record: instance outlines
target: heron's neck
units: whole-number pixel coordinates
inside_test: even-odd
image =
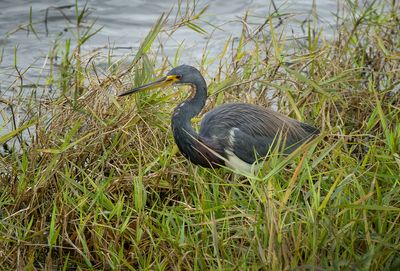
[[[175,108],[172,118],[171,124],[174,137],[177,144],[182,153],[186,155],[190,155],[191,149],[195,142],[198,138],[198,134],[194,130],[191,123],[191,119],[195,116],[201,111],[205,104],[207,97],[207,88],[206,83],[203,78],[202,78],[193,83],[192,88],[193,93],[190,98],[183,102]]]

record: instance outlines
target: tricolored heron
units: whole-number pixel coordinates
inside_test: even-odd
[[[191,94],[189,98],[177,106],[174,110],[171,123],[174,139],[179,149],[184,156],[193,163],[205,167],[212,167],[227,166],[240,171],[253,172],[252,164],[261,158],[265,157],[278,141],[278,136],[283,136],[285,145],[284,153],[288,154],[320,132],[317,128],[290,118],[272,110],[255,105],[243,103],[224,104],[208,112],[201,121],[200,133],[196,133],[191,124],[191,119],[201,111],[205,104],[207,97],[207,85],[202,75],[196,68],[186,65],[181,65],[173,69],[164,77],[156,81],[133,89],[119,95],[123,96],[144,90],[168,86],[172,84],[187,84],[191,86]]]

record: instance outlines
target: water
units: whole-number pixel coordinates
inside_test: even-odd
[[[7,123],[0,126],[0,136],[13,129],[10,120],[10,108],[3,103],[1,99],[14,102],[20,91],[20,83],[28,87],[35,84],[43,84],[48,70],[48,54],[56,39],[61,44],[68,38],[72,38],[75,18],[75,0],[1,0],[0,5],[0,44],[3,51],[0,67],[0,123]],[[247,11],[249,15],[249,27],[254,29],[265,21],[269,14],[275,11],[271,1],[265,0],[232,0],[228,1],[222,0],[199,0],[196,5],[197,12],[208,5],[208,9],[198,24],[206,30],[208,34],[199,34],[188,28],[182,28],[175,32],[165,43],[165,53],[172,60],[178,47],[183,43],[182,63],[195,65],[199,62],[207,42],[210,57],[221,52],[228,37],[240,37],[243,25],[241,20]],[[91,38],[84,46],[84,51],[89,51],[110,46],[114,47],[113,54],[116,58],[129,54],[134,55],[140,43],[163,12],[167,12],[173,9],[170,17],[172,22],[177,8],[177,1],[167,0],[117,0],[111,1],[105,0],[78,1],[80,9],[86,3],[91,13],[88,18],[88,23],[96,19],[95,28],[103,27],[101,31]],[[304,35],[301,24],[305,20],[313,18],[311,14],[313,1],[275,0],[275,4],[279,11],[290,14],[285,22],[288,35],[300,36]],[[319,25],[324,28],[325,35],[331,35],[335,20],[334,14],[338,8],[338,0],[318,0],[316,6]],[[17,118],[21,116],[25,108],[22,106],[17,109]],[[23,74],[24,81],[19,80],[18,73]],[[17,125],[23,123],[23,119],[16,119]],[[33,29],[28,26],[31,20]],[[14,51],[18,53],[15,61]],[[47,94],[43,93],[38,96]]]
[[[14,49],[17,48],[17,67],[22,71],[28,68],[27,84],[34,83],[44,64],[45,58],[55,39],[63,40],[71,36],[71,31],[66,30],[73,25],[65,19],[64,15],[73,22],[75,18],[75,0],[62,1],[46,0],[1,0],[0,5],[0,45],[4,49],[3,60],[0,64],[0,90],[3,94],[15,80],[17,73],[14,68]],[[87,6],[91,12],[89,19],[97,19],[95,26],[104,28],[85,45],[88,50],[111,45],[120,49],[114,50],[114,54],[134,53],[139,44],[162,13],[177,7],[177,1],[155,0],[151,1],[139,0],[87,1]],[[241,19],[248,10],[250,17],[250,21],[255,24],[260,24],[275,10],[269,0],[233,0],[228,2],[221,0],[217,1],[205,0],[197,2],[197,10],[200,10],[208,4],[209,8],[202,18],[201,26],[209,33],[213,33],[211,47],[211,54],[221,51],[225,42],[229,36],[235,37],[240,35],[242,28]],[[166,53],[172,58],[179,45],[184,41],[184,48],[192,54],[183,57],[186,62],[194,64],[199,60],[208,39],[208,35],[201,35],[188,28],[183,28],[176,32],[166,45]],[[275,0],[276,7],[283,12],[291,14],[287,30],[298,35],[303,35],[300,26],[301,22],[310,17],[313,1]],[[333,13],[337,12],[337,0],[325,0],[317,2],[317,12],[320,19],[320,23],[329,33],[329,28],[335,23]],[[26,26],[29,22],[30,7],[32,11],[33,27],[37,34],[27,30]],[[207,22],[220,28],[213,32],[213,28]],[[83,7],[85,2],[80,1],[78,6]],[[47,26],[44,22],[47,11]]]

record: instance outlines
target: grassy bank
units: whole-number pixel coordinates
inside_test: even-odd
[[[61,60],[47,79],[48,84],[59,91],[54,98],[44,101],[30,100],[31,117],[0,138],[1,143],[19,142],[21,148],[15,151],[9,146],[0,161],[0,267],[7,269],[67,269],[231,270],[400,270],[400,97],[399,88],[400,48],[399,5],[378,1],[366,6],[359,6],[349,1],[346,5],[346,16],[338,19],[337,35],[331,40],[325,40],[323,30],[315,26],[316,16],[304,25],[307,35],[304,39],[288,41],[283,28],[274,28],[285,19],[275,13],[261,25],[249,31],[245,22],[239,42],[229,40],[218,56],[212,59],[205,54],[198,66],[209,84],[209,99],[204,112],[224,102],[246,102],[270,106],[294,118],[314,124],[322,130],[321,136],[289,157],[270,156],[257,176],[240,176],[226,169],[209,170],[193,166],[179,154],[169,127],[172,109],[187,96],[187,91],[170,89],[137,94],[125,99],[116,99],[114,94],[122,92],[132,85],[139,85],[167,72],[185,51],[179,51],[175,59],[163,59],[162,47],[155,44],[157,36],[171,33],[182,27],[191,27],[194,35],[203,33],[197,22],[203,11],[198,12],[181,10],[182,17],[162,16],[132,58],[114,59],[110,57],[106,68],[97,66],[97,52],[86,53],[80,48],[97,30],[90,26],[80,27],[85,10],[77,11],[77,47],[73,49],[68,41],[52,50]],[[32,132],[29,140],[20,136],[27,128]]]

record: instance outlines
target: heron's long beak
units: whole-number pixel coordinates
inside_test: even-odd
[[[148,90],[160,87],[166,87],[178,81],[180,77],[176,75],[169,75],[155,81],[141,86],[130,90],[121,94],[118,95],[118,97],[126,96],[127,95],[144,90]]]

